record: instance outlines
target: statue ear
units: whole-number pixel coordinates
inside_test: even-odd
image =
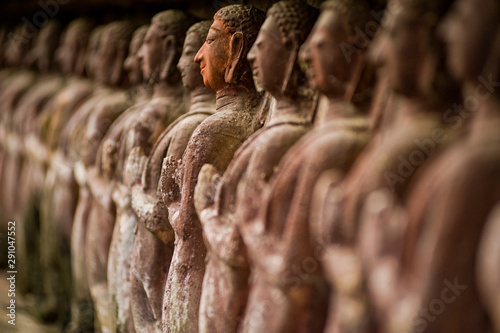
[[[77,75],[81,75],[85,73],[86,61],[87,59],[85,49],[80,48],[76,53],[76,57],[73,70]],[[92,76],[95,73],[91,73]]]
[[[126,57],[127,56],[128,46],[126,42],[121,41],[118,45],[117,50],[116,59],[114,64],[114,68],[112,69],[110,82],[114,85],[117,85],[121,83],[123,71],[123,64]]]
[[[299,46],[294,43],[295,44],[291,46],[291,50],[286,69],[283,82],[281,89],[281,93],[285,95],[287,94],[289,90],[297,88],[293,86],[297,83],[295,82],[295,78],[292,77],[293,73],[292,73],[295,66],[296,60],[297,62],[298,52]]]
[[[238,64],[241,59],[243,51],[244,45],[243,34],[240,32],[235,32],[231,37],[229,48],[229,58],[227,66],[225,72],[225,83],[236,83],[236,69]]]
[[[164,38],[163,44],[163,48],[165,56],[164,57],[164,63],[161,69],[160,76],[160,80],[163,81],[167,79],[172,69],[172,65],[173,66],[177,65],[174,62],[176,55],[176,39],[174,35],[169,35]]]

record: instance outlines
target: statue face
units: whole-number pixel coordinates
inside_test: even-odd
[[[428,40],[430,31],[428,27],[422,24],[405,19],[405,8],[399,12],[384,26],[374,42],[374,55],[381,66],[381,70],[384,75],[388,79],[388,83],[395,92],[408,96],[419,92],[423,88],[424,68],[425,59],[430,56],[430,51],[428,47]]]
[[[454,8],[439,27],[439,31],[447,47],[448,55],[447,63],[451,73],[457,78],[462,80],[467,79],[475,79],[481,72],[489,54],[489,49],[495,32],[498,25],[498,4],[495,4],[495,0],[483,0],[477,1],[463,0],[459,0]]]
[[[117,60],[117,56],[116,41],[112,40],[109,33],[105,32],[102,36],[99,49],[96,56],[97,58],[95,62],[95,77],[97,81],[106,84],[114,84],[117,82],[111,82],[111,70]]]
[[[135,85],[141,83],[142,79],[141,64],[138,56],[138,52],[142,44],[144,39],[142,34],[135,34],[130,44],[129,51],[128,55],[124,62],[124,68],[128,73],[129,80],[130,84]]]
[[[145,37],[142,45],[139,51],[139,60],[141,64],[142,71],[144,78],[148,80],[155,76],[159,75],[160,68],[164,52],[163,47],[163,39],[158,28],[154,23],[149,28]]]
[[[228,61],[228,51],[231,35],[225,31],[223,24],[220,20],[215,19],[209,30],[206,40],[194,58],[195,62],[199,64],[204,84],[216,92],[225,87],[226,84],[224,76]]]
[[[308,77],[310,85],[327,96],[344,96],[347,83],[350,79],[355,58],[354,53],[351,57],[351,61],[342,53],[341,45],[352,45],[350,35],[345,28],[345,24],[340,16],[336,11],[330,10],[325,10],[321,14],[305,44],[300,56],[307,66],[306,73]]]
[[[291,55],[290,51],[285,45],[283,41],[278,27],[273,18],[267,18],[259,32],[256,40],[249,52],[247,58],[252,67],[255,81],[257,85],[263,88],[274,96],[280,93],[282,88],[286,70]]]
[[[200,66],[194,62],[194,58],[196,54],[204,42],[196,33],[192,32],[187,34],[183,47],[183,51],[178,63],[177,67],[181,74],[183,85],[187,88],[191,90],[195,88],[203,85],[203,78],[200,74]]]
[[[63,72],[66,74],[72,74],[73,72],[77,56],[78,49],[77,40],[76,36],[70,31],[67,31],[64,35],[63,41],[58,48],[56,52],[56,59]]]

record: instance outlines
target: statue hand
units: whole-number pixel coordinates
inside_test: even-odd
[[[174,156],[168,156],[163,159],[160,181],[161,191],[164,201],[167,205],[176,201],[180,199],[180,186],[179,175],[177,175],[181,161],[176,161]]]
[[[143,151],[141,147],[134,147],[131,151],[128,157],[127,162],[125,166],[124,173],[124,184],[131,186],[135,184],[139,184],[141,181],[142,173],[147,162],[147,158]]]
[[[221,178],[217,170],[213,165],[209,164],[205,164],[200,171],[198,177],[198,181],[195,190],[194,202],[197,213],[200,215],[201,211],[214,204],[217,188]]]

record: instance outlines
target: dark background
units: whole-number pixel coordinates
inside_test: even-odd
[[[182,0],[0,0],[0,26],[12,27],[23,22],[23,18],[34,23],[43,20],[45,14],[49,18],[55,18],[63,23],[67,23],[77,17],[85,16],[91,18],[98,24],[118,19],[133,19],[139,24],[146,23],[158,12],[168,9],[183,9],[201,19],[211,19],[216,11],[223,6],[237,3],[250,4],[266,11],[277,0],[214,0],[210,1]],[[321,0],[307,0],[310,5],[318,6]]]

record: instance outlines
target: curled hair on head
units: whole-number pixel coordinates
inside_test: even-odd
[[[210,20],[206,20],[195,23],[188,30],[186,34],[190,34],[192,33],[196,34],[203,42],[205,40],[211,25],[214,22]]]
[[[120,21],[116,21],[109,23],[106,27],[105,34],[110,37],[110,40],[114,42],[130,42],[135,27],[130,21],[122,20]]]
[[[319,14],[318,10],[304,2],[299,0],[286,0],[275,3],[267,12],[267,17],[272,17],[276,23],[283,39],[285,43],[291,42],[294,44],[299,46],[304,43],[314,24]]]
[[[141,26],[134,31],[132,35],[131,42],[137,40],[138,46],[142,45],[144,39],[147,33],[148,28],[149,30],[149,25],[147,24]]]
[[[321,11],[332,10],[338,12],[350,28],[352,33],[355,34],[355,27],[363,31],[364,31],[366,26],[371,22],[376,20],[371,14],[372,10],[376,12],[384,8],[384,1],[354,0],[328,0],[321,5]]]
[[[157,27],[163,39],[164,38],[169,35],[173,35],[177,37],[176,40],[177,46],[182,46],[187,31],[192,24],[195,23],[195,19],[187,14],[183,11],[179,10],[165,10],[155,15],[151,20],[151,24]]]
[[[265,13],[254,6],[242,5],[232,5],[221,8],[214,16],[214,20],[219,20],[223,25],[226,32],[231,35],[237,32],[243,33],[243,51],[241,56],[241,60],[235,70],[239,74],[236,83],[240,82],[246,85],[254,86],[251,68],[246,58],[249,51],[256,39],[261,26],[265,19]]]
[[[93,23],[87,19],[83,18],[79,18],[70,22],[66,29],[64,33],[65,38],[74,38],[82,42],[86,46],[89,38],[94,27]]]
[[[286,94],[293,93],[301,86],[306,83],[304,74],[296,62],[300,45],[304,43],[312,28],[319,14],[318,10],[299,0],[286,0],[275,3],[269,10],[267,14],[267,18],[272,18],[276,24],[281,35],[284,43],[293,45],[294,51],[293,56],[286,71],[282,88],[282,92]]]

